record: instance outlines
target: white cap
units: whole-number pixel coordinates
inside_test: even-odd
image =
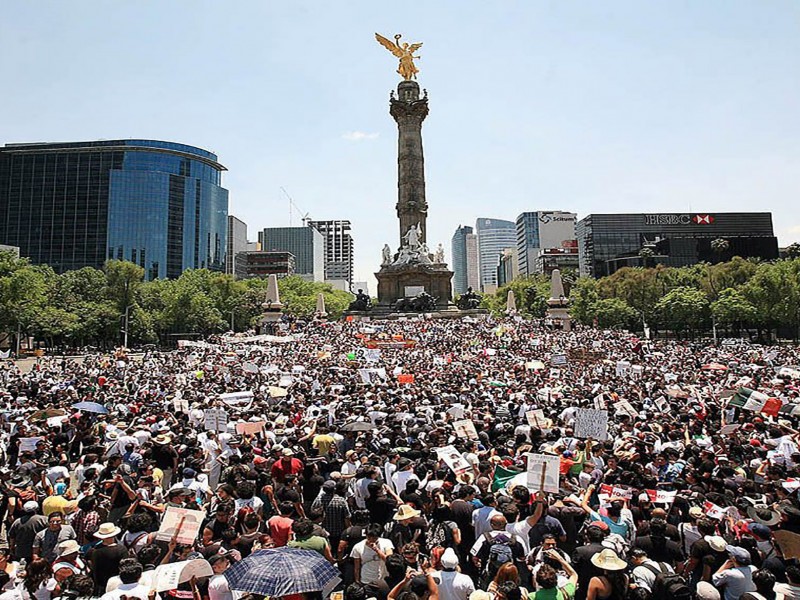
[[[458,557],[455,552],[452,548],[447,548],[441,557],[441,563],[444,569],[453,569],[457,567],[459,563]]]

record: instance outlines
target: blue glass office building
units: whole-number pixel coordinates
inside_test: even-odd
[[[49,264],[58,272],[89,266],[100,268],[107,259],[127,260],[144,267],[146,279],[178,277],[185,269],[203,268],[224,272],[227,233],[228,191],[221,186],[221,174],[225,169],[211,152],[183,144],[148,140],[111,140],[88,142],[28,144],[8,144],[0,149],[0,242],[16,246],[36,264]]]

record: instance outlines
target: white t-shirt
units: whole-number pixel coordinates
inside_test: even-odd
[[[101,600],[119,600],[123,596],[130,598],[134,597],[143,600],[147,600],[150,592],[150,588],[137,582],[133,584],[122,584],[114,590],[106,593],[101,596]]]
[[[433,577],[439,581],[438,590],[440,600],[468,600],[471,593],[475,591],[474,583],[470,577],[456,571],[437,571],[433,573]]]
[[[225,578],[223,574],[216,574],[209,580],[208,591],[210,600],[233,600],[233,596],[230,590],[227,579]]]
[[[361,582],[366,584],[380,582],[387,574],[385,561],[380,559],[376,552],[366,546],[368,540],[363,540],[356,544],[351,552],[350,557],[361,561]],[[381,552],[385,554],[389,551],[394,551],[394,546],[390,540],[383,538],[378,538],[377,545]]]

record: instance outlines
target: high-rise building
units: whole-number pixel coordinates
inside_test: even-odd
[[[347,220],[328,220],[326,221],[309,221],[308,225],[314,228],[323,235],[325,242],[325,280],[333,282],[338,281],[346,281],[345,288],[348,292],[353,280],[354,258],[354,247],[351,233],[351,222]]]
[[[516,245],[516,227],[514,222],[505,220],[488,218],[479,218],[476,222],[480,278],[481,289],[486,292],[490,292],[497,288],[497,269],[502,251]]]
[[[774,235],[771,213],[677,213],[655,214],[590,214],[579,221],[576,228],[578,247],[580,276],[604,277],[625,266],[639,266],[650,267],[660,264],[672,267],[688,266],[702,262],[713,263],[730,260],[733,256],[752,257],[769,260],[778,258],[778,243]],[[728,243],[717,248],[711,243],[719,239]]]
[[[503,249],[499,258],[499,263],[497,267],[497,285],[500,287],[509,283],[515,279],[519,274],[518,268],[517,251],[516,247]]]
[[[325,275],[325,243],[323,235],[316,228],[305,226],[299,227],[280,227],[264,228],[258,235],[261,251],[282,251],[289,252],[295,257],[295,274],[300,276],[310,281],[324,281]]]
[[[102,141],[59,143],[8,144],[0,149],[0,242],[20,247],[21,254],[36,264],[49,264],[57,273],[88,266],[100,268],[107,259],[127,260],[144,267],[146,279],[178,277],[186,269],[199,267],[224,272],[227,234],[228,190],[221,187],[221,174],[225,169],[213,153],[191,146],[170,142],[147,140],[111,140]]]
[[[561,211],[537,211],[521,213],[516,220],[516,244],[520,274],[525,276],[543,272],[538,268],[541,261],[537,260],[542,250],[546,250],[575,247],[575,233],[576,213]]]
[[[245,263],[245,278],[265,278],[272,274],[280,278],[295,274],[295,258],[290,252],[282,251],[248,251],[243,254],[243,258]]]
[[[476,290],[480,289],[479,267],[477,237],[473,232],[473,228],[469,226],[458,226],[451,240],[451,248],[452,268],[454,272],[453,283],[453,294],[464,294],[470,286]]]
[[[226,273],[233,275],[237,279],[243,278],[247,276],[247,259],[246,254],[248,245],[247,234],[247,224],[233,215],[228,215],[227,249],[226,260]]]

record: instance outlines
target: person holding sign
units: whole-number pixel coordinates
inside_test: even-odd
[[[607,525],[611,533],[615,533],[621,536],[630,544],[634,541],[636,530],[633,515],[628,506],[628,500],[616,496],[609,498],[610,505],[605,509],[606,514],[602,514],[589,506],[589,500],[596,487],[595,485],[590,485],[587,489],[583,496],[581,506],[592,521],[601,521]]]

